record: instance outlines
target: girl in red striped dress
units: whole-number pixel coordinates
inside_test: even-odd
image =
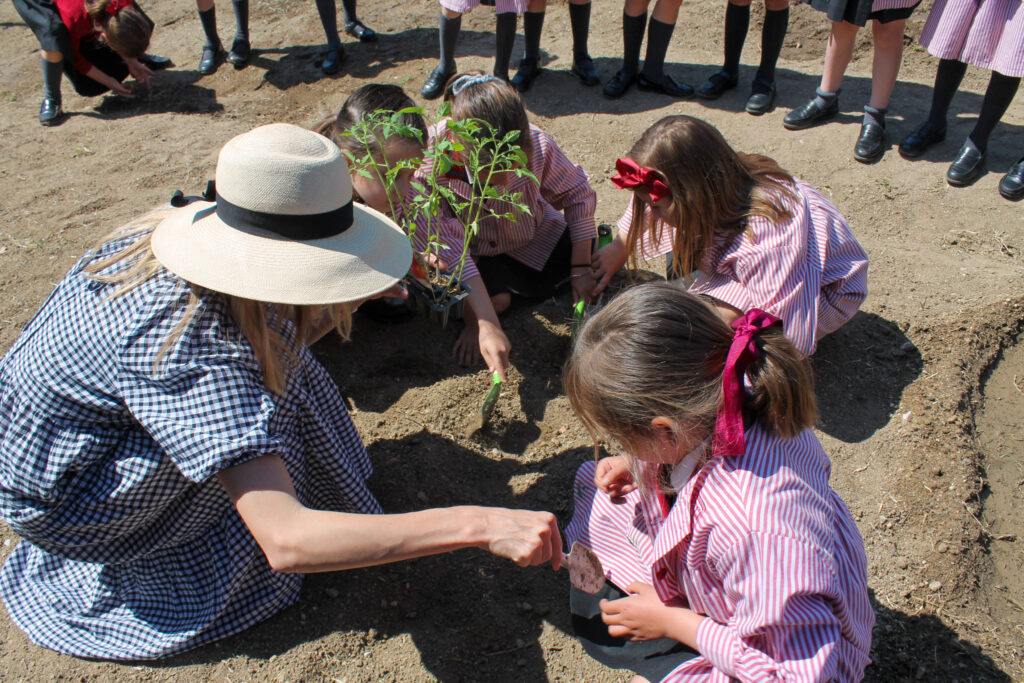
[[[590,299],[594,284],[591,268],[591,245],[596,235],[595,221],[596,195],[583,168],[571,161],[550,135],[530,123],[518,92],[504,80],[478,71],[464,73],[452,79],[446,88],[445,100],[451,104],[451,117],[456,120],[473,119],[484,120],[496,129],[499,139],[513,131],[520,133],[516,142],[527,154],[527,168],[538,182],[506,172],[491,181],[503,184],[507,191],[521,194],[520,201],[529,207],[530,214],[518,213],[514,220],[489,215],[481,221],[477,235],[472,239],[462,278],[470,288],[464,320],[466,324],[452,352],[464,365],[482,357],[491,370],[504,374],[510,347],[496,316],[509,307],[513,294],[533,299],[552,296],[565,284],[570,283],[576,299]],[[464,232],[447,202],[442,209],[441,243],[462,247]],[[457,166],[440,180],[457,196],[466,200],[473,194],[464,167]],[[443,121],[430,130],[430,146],[438,135],[447,132]],[[446,263],[455,263],[460,252],[447,249],[441,256]],[[499,215],[509,211],[509,206],[485,204],[485,208]],[[431,173],[429,161],[416,172],[422,179]],[[427,230],[417,229],[415,235],[424,235]]]
[[[810,367],[784,335],[777,318],[755,309],[727,325],[709,304],[669,283],[654,283],[627,290],[583,326],[565,370],[565,388],[572,407],[596,440],[616,440],[629,454],[583,464],[574,484],[575,510],[565,536],[597,554],[608,582],[597,596],[570,589],[574,629],[589,654],[609,666],[633,670],[639,681],[858,681],[867,665],[874,617],[868,594],[864,546],[850,511],[829,484],[830,462],[812,429],[817,413]]]
[[[613,183],[635,193],[619,224],[619,233],[612,242],[596,252],[593,258],[597,294],[629,259],[635,268],[638,261],[671,252],[669,276],[687,279],[690,291],[712,297],[727,322],[755,306],[783,319],[786,333],[803,355],[813,354],[818,339],[841,326],[856,313],[867,293],[867,256],[836,207],[815,188],[785,172],[772,158],[735,152],[713,126],[699,119],[681,115],[664,118],[648,129],[626,157],[618,160]]]

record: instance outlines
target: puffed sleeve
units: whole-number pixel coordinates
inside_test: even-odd
[[[705,617],[696,634],[698,650],[722,673],[742,681],[813,681],[834,680],[839,668],[838,643],[842,637],[840,624],[831,607],[830,598],[838,594],[837,579],[832,564],[820,549],[801,540],[776,534],[753,532],[738,540],[717,565],[727,593],[735,596],[736,610],[726,624]]]
[[[582,167],[572,162],[560,148],[551,136],[535,127],[531,127],[532,156],[540,162],[535,168],[541,194],[556,210],[563,211],[572,243],[591,240],[596,237],[595,217],[596,205],[596,193],[590,185],[588,177]]]
[[[181,316],[141,317],[132,329],[127,330],[120,346],[117,389],[130,413],[158,444],[187,479],[199,483],[222,470],[285,447],[282,439],[269,432],[269,424],[275,412],[275,397],[263,386],[263,377],[249,343],[230,319],[223,303],[218,299],[204,299],[192,320],[155,366],[158,350]]]

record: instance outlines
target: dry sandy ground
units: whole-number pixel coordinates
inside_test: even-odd
[[[991,140],[988,174],[968,190],[948,187],[942,175],[976,119],[988,74],[972,67],[954,104],[948,140],[917,161],[902,160],[893,148],[873,167],[856,163],[850,156],[870,83],[870,45],[863,34],[842,93],[843,115],[834,123],[797,134],[782,129],[782,117],[811,94],[817,82],[827,28],[819,13],[796,6],[780,66],[778,110],[758,119],[742,113],[746,85],[714,103],[680,102],[641,92],[611,103],[570,77],[571,49],[566,6],[552,2],[543,39],[547,70],[526,98],[532,117],[590,172],[599,195],[599,219],[614,222],[626,199],[607,182],[614,162],[652,121],[680,111],[709,119],[737,148],[765,153],[832,196],[871,256],[871,292],[860,315],[821,345],[814,359],[823,418],[819,433],[833,460],[833,484],[853,509],[866,543],[877,621],[869,680],[1024,680],[1024,591],[1021,583],[1024,453],[1019,425],[1024,405],[1024,353],[1014,347],[1023,328],[1024,206],[1000,199],[995,188],[1002,173],[1024,152],[1024,102],[1018,97]],[[350,43],[345,75],[322,77],[316,64],[322,36],[311,2],[252,2],[254,60],[248,68],[201,78],[195,70],[202,37],[190,2],[150,3],[158,25],[153,50],[171,56],[180,68],[157,76],[146,100],[84,99],[64,91],[69,120],[56,129],[43,129],[34,121],[41,91],[36,43],[9,3],[0,7],[0,212],[0,350],[5,350],[68,267],[105,232],[168,197],[174,188],[196,193],[212,175],[218,147],[232,136],[264,122],[287,121],[307,125],[336,110],[348,92],[371,80],[398,83],[415,92],[436,60],[436,3],[364,2],[363,19],[383,33],[376,46]],[[162,663],[138,666],[76,660],[37,648],[5,618],[0,619],[0,677],[5,680],[416,681],[624,681],[629,677],[588,660],[570,634],[566,577],[543,568],[519,569],[475,551],[394,566],[310,577],[300,603],[248,632]],[[371,483],[391,512],[462,502],[551,509],[567,520],[572,472],[588,454],[588,441],[559,390],[559,370],[568,347],[568,297],[517,308],[507,318],[515,366],[489,434],[469,440],[463,428],[489,385],[484,370],[457,368],[447,355],[455,331],[434,329],[421,319],[389,328],[360,319],[353,343],[326,340],[317,351],[357,410],[354,415],[378,470]],[[669,72],[696,85],[720,62],[724,1],[685,2],[669,58]],[[897,141],[924,118],[937,61],[915,46],[929,3],[910,20],[902,79],[893,98],[890,136]],[[591,48],[605,79],[613,73],[621,49],[619,4],[595,2]],[[466,17],[459,66],[489,68],[493,42],[489,10]],[[744,63],[757,63],[761,6],[756,2]],[[226,39],[234,28],[228,3],[221,3],[221,31]],[[0,560],[18,540],[0,525]]]

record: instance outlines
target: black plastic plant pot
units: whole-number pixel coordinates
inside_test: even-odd
[[[408,305],[418,313],[426,316],[443,328],[447,325],[450,316],[461,317],[466,298],[470,292],[469,287],[460,281],[454,289],[449,285],[432,283],[429,287],[417,278],[407,277],[405,282],[409,290]],[[448,273],[442,271],[442,277],[451,277]]]

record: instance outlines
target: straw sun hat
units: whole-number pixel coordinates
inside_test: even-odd
[[[301,305],[329,304],[363,299],[387,290],[410,269],[413,254],[405,232],[383,214],[352,202],[351,181],[346,161],[337,146],[325,137],[291,124],[271,124],[230,139],[219,154],[215,178],[216,202],[196,201],[174,212],[157,226],[152,237],[152,252],[165,267],[188,282],[222,293],[265,302]]]

